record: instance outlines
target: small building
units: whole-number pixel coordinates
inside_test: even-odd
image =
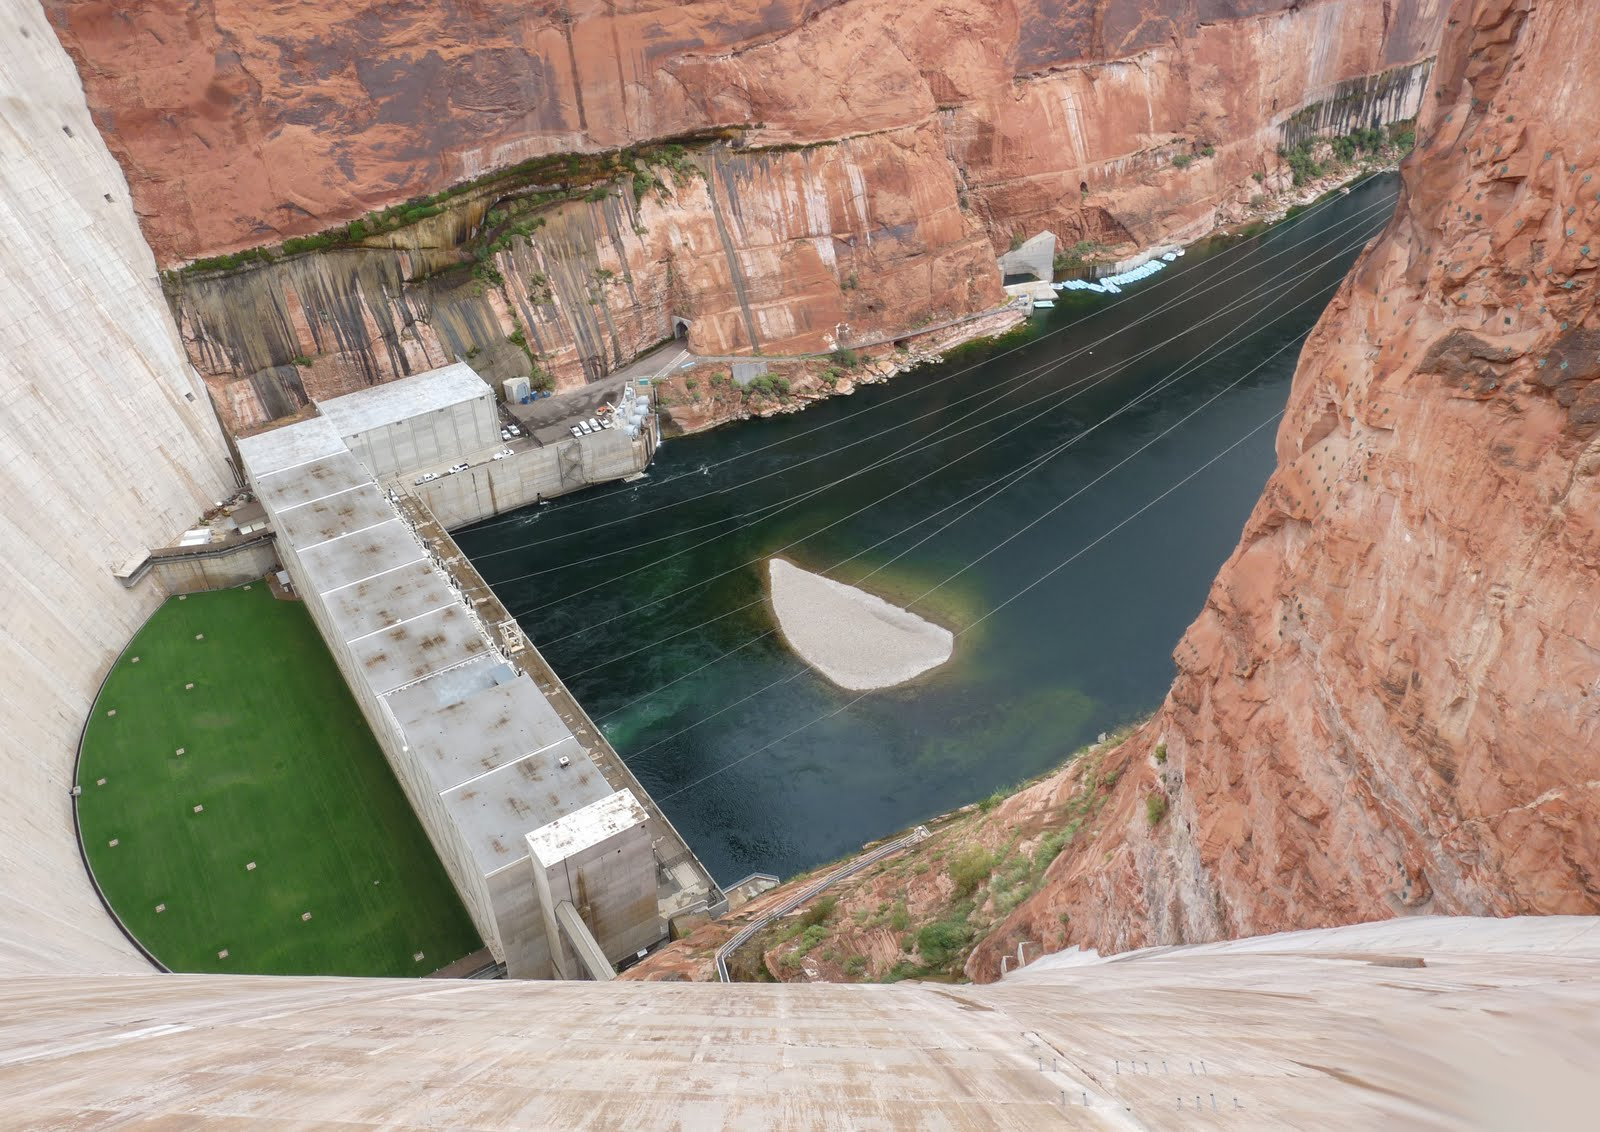
[[[458,363],[318,402],[319,413],[335,428],[346,447],[379,479],[473,458],[500,448],[498,408],[492,388],[466,363]]]

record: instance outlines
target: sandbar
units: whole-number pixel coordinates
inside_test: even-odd
[[[802,569],[779,557],[769,560],[770,593],[779,628],[790,648],[815,670],[842,688],[859,692],[899,685],[947,661],[954,650],[952,632],[863,590]]]

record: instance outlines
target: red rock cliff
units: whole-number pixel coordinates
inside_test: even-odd
[[[1179,674],[1158,716],[1103,766],[1121,777],[1093,833],[1055,861],[1045,885],[976,951],[967,971],[989,979],[1018,939],[1119,949],[1427,913],[1491,914],[1600,912],[1600,317],[1595,284],[1600,253],[1599,24],[1586,0],[1464,0],[1454,9],[1393,223],[1362,259],[1306,344],[1278,440],[1279,465],[1198,619],[1175,651]],[[1067,790],[1071,772],[1034,790],[1042,797]]]
[[[1195,215],[1259,164],[1278,142],[1277,127],[1300,107],[1350,93],[1338,85],[1426,59],[1437,41],[1441,0],[1069,0],[777,0],[768,4],[715,0],[700,3],[468,0],[400,4],[367,0],[152,0],[134,6],[109,0],[44,0],[47,11],[84,76],[90,106],[127,174],[157,259],[167,263],[313,231],[533,156],[620,147],[718,126],[746,127],[749,145],[808,144],[934,123],[949,137],[952,176],[1007,235],[1010,224],[1045,220],[1080,231],[1102,228],[1105,197],[1083,207],[1079,184],[1096,194],[1139,183]],[[1241,154],[1175,178],[1160,175],[1172,154],[1204,140],[1242,145]],[[1170,209],[1143,195],[1134,208],[1134,222]]]
[[[715,129],[722,141],[692,154],[700,173],[671,193],[635,195],[624,173],[609,197],[565,184],[519,185],[521,197],[559,187],[568,199],[542,207],[547,229],[508,235],[476,282],[445,272],[509,198],[488,188],[457,199],[444,219],[185,288],[173,301],[191,353],[231,426],[255,424],[325,395],[470,355],[490,381],[528,374],[531,360],[566,387],[602,376],[690,320],[689,346],[702,355],[812,353],[984,312],[1002,301],[994,257],[1015,238],[1050,228],[1063,240],[1125,247],[1199,235],[1286,177],[1274,154],[1284,140],[1414,115],[1441,21],[1441,0],[957,0],[661,4],[390,3],[47,0],[45,7],[81,71],[96,118],[125,170],[146,232],[163,265],[303,236],[541,155],[588,153]]]

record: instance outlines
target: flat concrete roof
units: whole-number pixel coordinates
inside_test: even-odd
[[[278,511],[278,532],[301,551],[334,538],[381,524],[395,518],[395,512],[379,490],[368,483],[359,488],[340,492],[329,497]]]
[[[330,422],[341,437],[352,437],[372,429],[389,425],[467,401],[493,396],[493,389],[466,363],[455,364],[385,383],[318,403],[323,418]]]
[[[321,591],[325,607],[339,635],[346,641],[353,641],[398,624],[407,623],[429,612],[449,605],[458,599],[428,559],[418,559],[363,580]]]
[[[610,786],[572,738],[559,746],[492,771],[484,777],[441,796],[485,875],[528,857],[527,831],[612,795]],[[558,767],[559,752],[569,752],[570,766]]]
[[[648,821],[648,815],[629,789],[624,788],[564,816],[526,835],[530,852],[541,865],[548,867],[601,843],[619,833]]]
[[[393,695],[389,703],[413,750],[420,753],[438,792],[446,792],[509,763],[575,740],[572,733],[528,677],[517,677],[500,684],[492,683],[491,669],[480,670],[490,683],[471,689],[444,703],[431,687],[439,677]],[[571,757],[575,752],[567,748],[560,753]]]
[[[335,455],[348,450],[337,430],[330,422],[321,418],[312,418],[239,439],[237,445],[246,469],[252,479],[259,479],[306,463],[318,457]]]
[[[458,600],[453,603],[393,626],[350,641],[347,646],[363,669],[369,686],[376,695],[383,696],[404,685],[443,671],[489,651],[489,646]]]
[[[253,475],[258,497],[264,505],[279,513],[289,509],[325,500],[332,500],[343,494],[371,485],[376,489],[372,476],[346,448],[343,452],[315,457],[299,465],[263,476]]]
[[[296,547],[300,559],[315,584],[319,594],[368,579],[375,579],[394,568],[424,558],[424,551],[410,529],[391,512],[389,519],[374,526],[358,528],[304,548]]]

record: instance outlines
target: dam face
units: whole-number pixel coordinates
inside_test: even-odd
[[[89,114],[77,73],[36,3],[7,2],[0,44],[0,418],[0,575],[6,579],[6,609],[0,628],[0,738],[7,780],[0,801],[0,971],[137,970],[145,966],[95,899],[75,842],[69,795],[79,734],[96,689],[120,649],[166,595],[152,576],[125,588],[114,573],[170,539],[236,486],[205,389],[184,355],[122,175]]]

